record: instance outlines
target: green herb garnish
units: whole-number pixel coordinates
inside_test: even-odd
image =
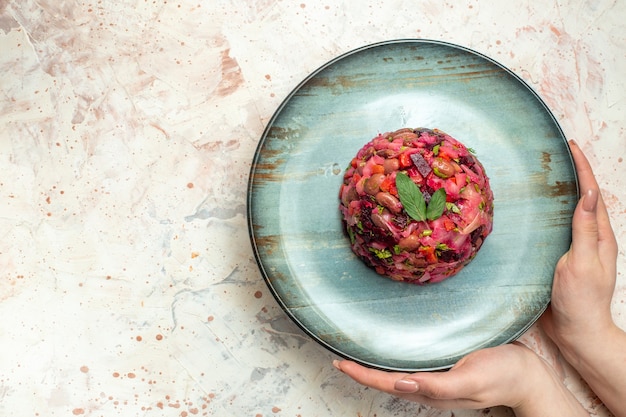
[[[400,201],[408,215],[412,218],[418,221],[426,221],[426,203],[423,195],[418,186],[403,172],[398,172],[396,176],[396,185]]]
[[[426,216],[428,220],[434,220],[438,219],[442,215],[445,208],[446,198],[446,193],[444,188],[440,188],[434,192],[428,205],[426,212]]]
[[[445,189],[441,188],[436,191],[433,194],[428,205],[426,203],[423,195],[418,186],[403,172],[399,172],[396,176],[396,185],[400,201],[408,215],[415,220],[420,221],[431,220],[435,220],[441,217],[446,206],[446,194]]]
[[[457,214],[461,214],[461,211],[459,207],[455,204],[450,202],[446,202],[446,208],[447,210]]]
[[[353,228],[347,228],[347,233],[348,233],[351,244],[354,244],[356,240],[355,233],[352,229]]]
[[[374,248],[369,248],[369,250],[375,254],[379,259],[388,259],[392,257],[393,256],[391,252],[387,249],[381,249],[381,250]]]

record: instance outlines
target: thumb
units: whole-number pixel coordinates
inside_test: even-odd
[[[595,188],[589,188],[579,201],[574,213],[572,223],[572,253],[575,258],[581,257],[583,260],[591,254],[598,251],[598,238],[599,234],[597,216],[597,210],[599,195],[599,191]]]

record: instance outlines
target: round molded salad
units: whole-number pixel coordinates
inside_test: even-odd
[[[342,218],[353,252],[379,274],[395,280],[418,284],[439,282],[457,273],[474,258],[493,227],[493,194],[483,166],[476,157],[473,150],[439,129],[405,128],[378,135],[359,150],[345,172],[339,195]]]

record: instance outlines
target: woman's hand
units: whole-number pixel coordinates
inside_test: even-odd
[[[616,239],[610,224],[609,215],[588,160],[575,142],[569,142],[577,172],[582,196],[573,215],[571,248],[558,262],[555,270],[551,304],[541,320],[544,330],[559,348],[564,357],[580,374],[592,389],[615,416],[626,416],[624,401],[626,392],[626,333],[616,326],[611,314],[611,303],[616,281],[616,262],[618,251]]]
[[[560,259],[556,266],[552,291],[551,306],[542,318],[543,328],[565,354],[585,342],[594,343],[603,343],[602,337],[613,325],[610,307],[615,285],[616,273],[617,243],[610,224],[609,216],[590,165],[584,154],[574,141],[569,143],[578,176],[581,198],[574,212],[572,224],[572,241],[570,250]]]
[[[529,349],[517,342],[492,348],[476,351],[461,359],[453,368],[445,372],[424,372],[411,374],[395,372],[391,373],[367,368],[350,361],[337,361],[333,364],[340,370],[363,385],[416,402],[441,409],[479,409],[501,405],[509,406],[514,409],[518,417],[529,416],[535,417],[560,415],[577,416],[589,416],[545,362]]]

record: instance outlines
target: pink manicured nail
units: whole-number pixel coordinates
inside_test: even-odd
[[[400,392],[407,393],[412,393],[417,392],[419,387],[418,386],[417,382],[410,380],[404,379],[400,379],[395,382],[394,387],[395,390]]]
[[[583,210],[587,211],[588,212],[593,212],[595,209],[597,205],[598,199],[598,191],[594,189],[589,189],[585,194],[583,197],[583,203],[582,201]]]

